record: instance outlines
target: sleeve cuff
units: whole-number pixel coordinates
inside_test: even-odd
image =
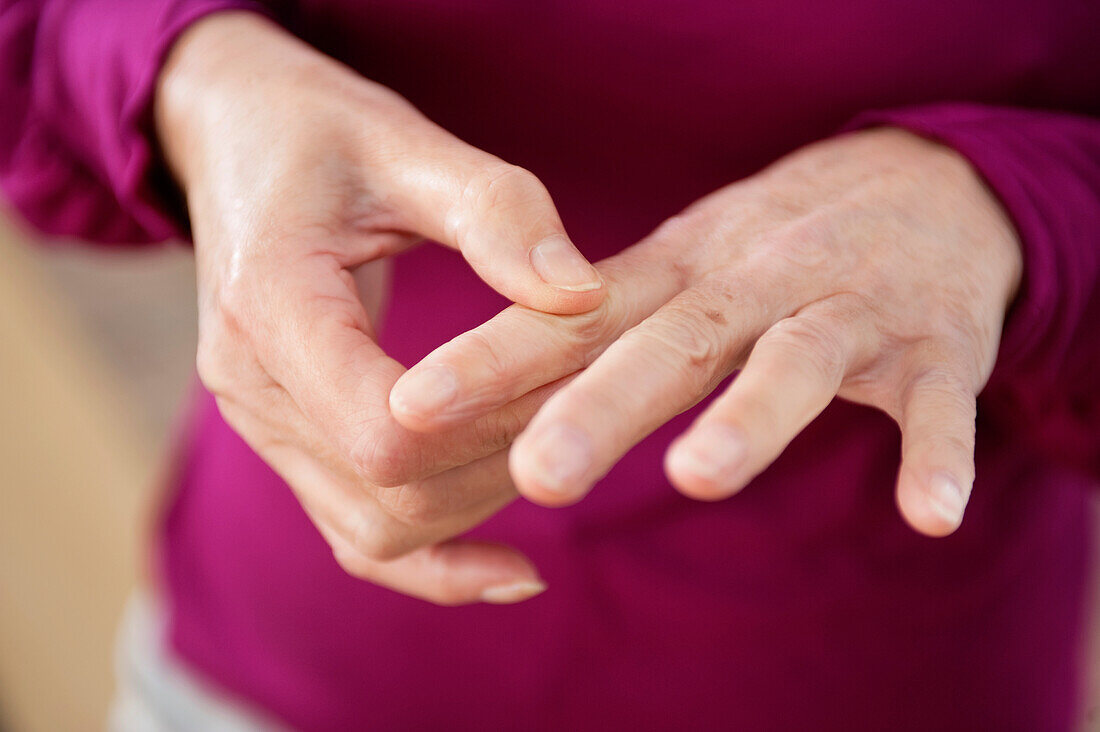
[[[191,24],[217,11],[241,10],[271,15],[263,5],[247,0],[164,0],[160,2],[124,3],[94,0],[87,2],[56,3],[42,20],[38,43],[43,52],[56,56],[47,74],[36,80],[37,109],[50,137],[70,153],[74,179],[91,179],[107,189],[107,199],[114,198],[115,221],[103,229],[103,240],[113,243],[141,243],[189,236],[184,205],[158,152],[153,117],[153,101],[158,75],[174,42]],[[82,123],[69,124],[75,115]]]

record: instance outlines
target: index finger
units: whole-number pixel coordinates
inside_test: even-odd
[[[311,257],[299,262],[290,276],[268,279],[280,282],[279,290],[266,298],[258,332],[251,334],[260,363],[304,418],[292,431],[313,430],[313,435],[294,435],[341,475],[353,476],[379,486],[401,485],[472,461],[506,447],[546,397],[538,393],[445,435],[426,435],[409,432],[390,415],[387,400],[391,387],[405,369],[400,363],[389,357],[371,337],[372,329],[351,276],[334,260],[324,257]],[[556,386],[547,387],[548,395]]]
[[[436,349],[397,380],[389,396],[389,407],[396,420],[407,429],[422,432],[434,432],[455,427],[489,413],[544,385],[583,369],[624,332],[641,321],[674,296],[679,286],[675,275],[668,268],[648,266],[643,260],[651,256],[643,246],[598,264],[608,291],[603,303],[589,312],[572,315],[552,315],[514,304],[485,323]]]

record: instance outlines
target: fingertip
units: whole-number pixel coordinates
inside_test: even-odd
[[[447,568],[437,596],[432,599],[440,604],[457,605],[481,602],[500,605],[520,603],[542,593],[548,588],[533,563],[523,554],[512,547],[496,543],[472,540],[453,540],[434,547],[434,552],[441,565]]]
[[[588,487],[585,476],[591,466],[592,444],[581,431],[567,425],[558,424],[549,426],[532,435],[528,432],[523,434],[514,442],[509,454],[509,471],[519,493],[532,502],[549,507],[564,507],[575,503],[582,499],[587,492]]]
[[[724,499],[736,492],[728,490],[713,478],[702,475],[700,471],[696,469],[695,461],[688,451],[674,446],[666,453],[664,461],[664,468],[666,476],[673,487],[683,495],[694,500],[710,502],[716,502]]]
[[[970,491],[954,476],[946,472],[936,472],[925,478],[920,478],[904,470],[899,479],[896,495],[897,505],[902,516],[913,529],[925,535],[935,538],[945,537],[955,532],[962,522]]]
[[[389,408],[395,419],[403,426],[411,430],[422,432],[437,431],[447,426],[443,412],[457,397],[459,390],[459,381],[454,369],[444,364],[432,365],[419,365],[401,375],[391,389],[389,396]]]
[[[666,453],[664,464],[666,475],[675,488],[687,497],[704,501],[716,501],[725,499],[739,492],[745,483],[743,474],[748,452],[748,443],[741,431],[723,423],[705,421],[689,430],[687,434],[674,442]]]

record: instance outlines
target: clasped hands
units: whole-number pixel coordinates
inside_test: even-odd
[[[200,304],[199,374],[227,421],[286,482],[350,574],[441,604],[521,601],[545,589],[535,567],[513,547],[453,538],[487,519],[519,494],[550,507],[578,501],[634,444],[741,372],[668,450],[664,469],[673,487],[696,499],[730,497],[775,460],[789,442],[837,396],[883,410],[900,425],[903,453],[895,492],[901,515],[919,532],[942,537],[959,527],[974,478],[975,399],[993,368],[1005,315],[1021,277],[1022,258],[1013,228],[971,167],[950,149],[893,128],[867,130],[816,143],[701,199],[632,246],[593,267],[574,248],[545,188],[534,175],[462,142],[432,123],[394,92],[363,79],[258,17],[226,12],[198,22],[177,44],[159,80],[156,127],[167,160],[186,195],[195,240]],[[483,281],[516,303],[485,324],[450,341],[407,371],[377,346],[373,329],[386,294],[387,258],[425,238],[458,249]]]

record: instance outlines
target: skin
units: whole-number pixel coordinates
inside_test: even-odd
[[[386,258],[426,238],[459,250],[481,278],[511,300],[540,311],[576,314],[599,306],[607,292],[597,273],[572,246],[546,189],[532,174],[462,142],[425,118],[398,94],[362,78],[263,19],[247,13],[218,13],[195,24],[176,43],[159,79],[155,102],[156,129],[163,152],[186,198],[195,241],[200,319],[198,373],[230,425],[287,482],[345,570],[358,577],[441,604],[521,601],[546,589],[533,565],[513,548],[451,538],[480,523],[515,497],[505,449],[542,402],[562,384],[550,384],[443,435],[413,433],[393,419],[386,398],[405,369],[377,346],[373,331],[387,288]]]
[[[436,350],[397,381],[389,400],[399,423],[427,435],[464,425],[567,375],[575,378],[548,399],[510,449],[510,472],[521,494],[548,507],[577,502],[636,442],[707,395],[737,369],[741,372],[669,448],[664,466],[669,479],[684,495],[709,501],[735,494],[776,459],[790,441],[836,397],[882,409],[898,423],[902,437],[902,458],[895,492],[900,513],[918,531],[931,536],[950,535],[960,524],[974,479],[975,401],[992,370],[1007,309],[1019,285],[1023,263],[1016,234],[997,202],[966,162],[949,149],[897,129],[882,128],[830,139],[799,150],[760,173],[710,194],[667,221],[644,240],[598,265],[608,288],[604,303],[586,314],[551,315],[518,305]]]
[[[712,501],[735,493],[779,455],[789,441],[836,396],[881,408],[901,425],[904,452],[896,491],[901,512],[917,530],[938,537],[958,528],[973,480],[974,400],[992,370],[1004,317],[1021,277],[1021,254],[1012,226],[972,169],[949,149],[893,129],[872,130],[818,143],[700,201],[594,271],[573,249],[546,190],[533,175],[458,140],[429,121],[397,94],[363,78],[251,14],[219,13],[197,23],[177,42],[159,79],[155,107],[158,138],[187,202],[195,240],[200,312],[199,374],[229,424],[287,481],[343,568],[358,577],[441,604],[521,601],[546,589],[533,565],[513,548],[455,539],[521,494],[546,506],[576,502],[633,445],[740,369],[738,378],[670,449],[665,466],[672,484],[689,496]],[[373,328],[387,293],[387,258],[426,237],[457,249],[485,281],[517,304],[482,326],[443,346],[408,372],[377,347]]]

